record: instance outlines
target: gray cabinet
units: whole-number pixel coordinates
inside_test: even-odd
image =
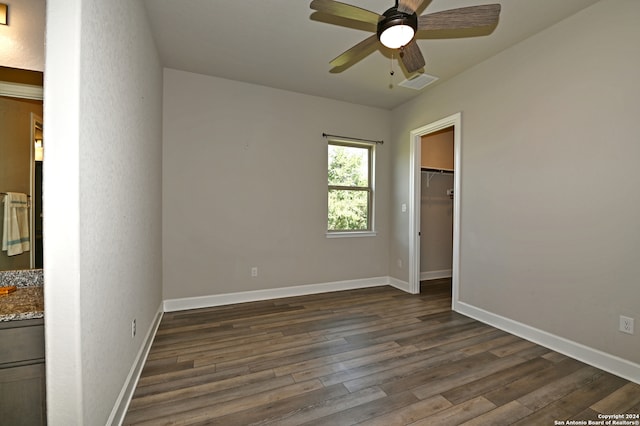
[[[42,319],[0,322],[0,423],[15,426],[33,426],[46,424],[45,375],[44,352],[44,327]]]

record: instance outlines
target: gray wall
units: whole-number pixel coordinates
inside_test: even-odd
[[[97,425],[106,423],[161,303],[161,164],[162,72],[141,1],[124,0],[108,1],[48,0],[47,5],[47,45],[45,83],[45,105],[47,152],[44,181],[45,237],[45,307],[47,366],[48,425]],[[131,338],[131,320],[137,318],[138,334]]]
[[[640,86],[638,76],[640,57],[638,53],[640,2],[634,0],[604,0],[488,60],[393,111],[393,135],[394,203],[409,202],[409,131],[455,113],[462,111],[460,301],[633,362],[640,362],[639,335],[631,336],[617,332],[619,314],[640,318],[640,289],[637,271],[640,235],[640,190],[640,170],[637,165],[640,154]],[[408,256],[408,216],[393,211],[392,223],[393,240],[390,261]],[[390,274],[407,281],[408,269],[393,267]]]
[[[389,143],[390,111],[173,70],[166,68],[164,86],[163,213],[164,299],[170,299],[386,276],[389,240],[388,214],[389,186]],[[322,132],[388,141],[376,147],[376,200],[375,225],[378,235],[374,237],[328,239],[325,234],[327,223],[327,144]],[[253,266],[258,267],[258,277],[252,278],[250,272]]]

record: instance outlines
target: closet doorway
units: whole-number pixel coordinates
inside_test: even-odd
[[[455,307],[458,292],[460,192],[460,136],[461,114],[459,113],[417,129],[411,132],[411,193],[413,197],[410,212],[410,263],[409,286],[412,293],[416,294],[420,293],[421,280],[451,279],[452,308]]]
[[[423,292],[425,285],[429,285],[450,283],[452,272],[453,234],[454,156],[454,149],[453,145],[454,131],[453,127],[446,128],[421,137],[421,182],[420,221],[420,279]]]

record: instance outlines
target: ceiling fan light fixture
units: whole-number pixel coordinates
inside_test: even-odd
[[[409,14],[398,11],[396,6],[384,12],[381,19],[378,24],[377,31],[377,35],[380,42],[385,46],[392,49],[397,49],[409,44],[414,37],[417,29],[417,14]]]
[[[412,40],[415,34],[415,30],[408,25],[401,24],[399,25],[392,26],[383,31],[380,35],[380,42],[385,46],[392,49],[397,49],[406,45]]]

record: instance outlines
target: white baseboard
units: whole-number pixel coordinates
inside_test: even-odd
[[[398,289],[408,293],[411,293],[409,285],[409,283],[395,278],[393,277],[388,277],[389,281],[389,285],[390,285]]]
[[[460,313],[492,326],[510,333],[588,364],[636,383],[640,384],[640,365],[621,358],[544,331],[459,301],[454,304],[454,310]]]
[[[145,363],[150,349],[163,315],[162,304],[161,304],[146,334],[142,345],[133,364],[122,389],[117,399],[113,409],[106,423],[108,425],[122,425],[134,392],[140,377],[140,375]]]
[[[451,268],[446,270],[426,271],[420,273],[420,280],[428,280],[444,278],[448,278],[452,277],[452,272]]]
[[[307,285],[279,288],[213,295],[175,299],[168,299],[163,302],[164,308],[164,312],[169,312],[210,307],[264,300],[274,299],[297,296],[355,289],[391,285],[389,276],[369,278]]]

